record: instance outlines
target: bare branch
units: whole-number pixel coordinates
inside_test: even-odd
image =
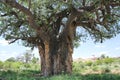
[[[33,36],[29,37],[22,37],[10,36],[12,38],[9,40],[9,44],[16,42],[16,41],[22,39],[20,40],[26,41],[32,44],[42,43],[41,42],[41,38],[39,36],[31,37]]]
[[[11,44],[15,42],[21,38],[17,38],[19,39],[15,39],[11,41],[9,41],[9,44]]]

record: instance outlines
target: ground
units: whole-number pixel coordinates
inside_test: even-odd
[[[102,59],[93,61],[90,60],[86,61],[77,61],[73,62],[73,73],[71,74],[65,74],[57,75],[46,77],[44,77],[40,75],[40,71],[37,69],[38,70],[33,69],[33,71],[31,68],[27,68],[23,70],[19,69],[14,70],[10,69],[7,70],[1,69],[0,74],[0,80],[120,80],[120,59],[118,58],[119,59],[109,58],[104,58],[106,59]]]

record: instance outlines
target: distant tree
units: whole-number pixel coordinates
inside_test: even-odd
[[[106,56],[106,58],[109,58],[109,56]]]
[[[33,62],[31,63],[35,63],[34,64],[38,62],[39,60],[39,58],[33,57],[31,61]]]
[[[103,54],[99,57],[102,59],[106,58],[105,54]]]
[[[17,60],[13,57],[8,58],[6,61],[11,62],[15,62]]]
[[[16,57],[16,61],[20,62],[24,62],[24,56],[22,55],[23,56],[18,56]]]
[[[29,63],[31,61],[32,57],[31,51],[29,50],[27,51],[22,55],[24,55],[24,59],[25,63]]]

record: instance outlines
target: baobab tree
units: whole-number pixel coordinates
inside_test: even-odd
[[[57,74],[59,74],[63,72],[66,73],[72,73],[72,57],[74,45],[74,40],[78,41],[81,37],[82,33],[77,34],[76,30],[78,27],[83,30],[88,35],[96,42],[102,42],[106,39],[109,39],[113,37],[120,32],[119,22],[120,18],[120,1],[118,0],[0,0],[0,16],[1,14],[0,21],[0,35],[10,42],[11,43],[13,43],[19,40],[26,46],[32,47],[37,47],[39,51],[41,62],[41,69],[42,75],[47,76]],[[77,37],[79,36],[80,38]]]

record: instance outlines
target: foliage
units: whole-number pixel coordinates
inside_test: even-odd
[[[92,66],[93,62],[91,61],[87,61],[86,64],[86,66]]]
[[[68,74],[54,76],[50,77],[40,77],[32,74],[36,74],[39,72],[37,71],[25,70],[27,71],[21,71],[18,73],[14,71],[0,72],[0,75],[3,77],[0,77],[0,78],[10,80],[119,80],[120,79],[120,75],[118,74],[109,74],[111,73],[107,74],[89,74],[83,75],[79,74],[67,75]]]
[[[47,65],[50,61],[50,66],[53,67],[54,62],[52,58],[53,53],[62,53],[62,55],[60,55],[60,59],[64,58],[65,60],[62,61],[66,61],[64,62],[61,61],[63,60],[58,60],[65,64],[62,65],[67,65],[67,64],[66,60],[71,61],[73,59],[69,59],[68,55],[72,53],[72,50],[75,44],[77,47],[82,39],[81,39],[85,32],[85,34],[85,35],[89,35],[84,37],[86,39],[85,37],[90,37],[92,38],[94,42],[100,42],[102,43],[105,39],[109,39],[115,36],[120,33],[119,21],[120,19],[120,7],[119,3],[120,3],[118,0],[61,0],[11,0],[0,0],[0,27],[0,36],[4,37],[5,39],[9,41],[9,43],[13,43],[17,41],[22,41],[23,46],[28,46],[32,48],[40,46],[45,52],[45,57],[42,58],[45,59],[45,70],[43,70],[43,74],[47,69],[49,74],[49,70]],[[31,55],[27,53],[25,53],[24,57],[26,63],[30,63],[28,62],[31,61]],[[78,27],[84,32],[80,33],[77,34],[76,28]],[[6,67],[11,68],[11,62],[6,62],[10,65],[6,65]],[[87,63],[87,67],[90,68],[88,67],[92,65],[91,61]],[[107,61],[103,63],[109,63],[112,61],[108,60],[104,60],[102,61]],[[25,64],[25,67],[30,67],[30,65],[29,64]],[[71,72],[71,70],[67,71],[66,69],[72,69],[70,68],[66,68],[65,71],[70,72]],[[54,71],[52,72],[50,69],[50,74],[54,74]],[[50,48],[46,51],[45,49],[47,49],[46,46]],[[54,70],[55,69],[56,68],[49,68]],[[51,64],[51,61],[53,61],[53,64]],[[60,68],[58,69],[63,69],[59,71],[61,71],[64,69]],[[56,44],[57,42],[61,44]],[[68,47],[65,47],[66,44]],[[62,48],[63,45],[65,48]],[[64,68],[67,66],[63,67]]]
[[[114,62],[116,60],[113,58],[102,58],[104,59],[96,60],[96,64],[98,65],[103,64],[110,64]]]
[[[0,69],[4,68],[3,67],[3,63],[4,62],[0,61]]]
[[[24,56],[25,63],[29,63],[31,61],[32,57],[31,51],[26,51],[23,56]]]
[[[92,69],[94,71],[98,71],[99,67],[97,66],[93,66]]]
[[[104,60],[103,58],[103,63],[109,64],[114,62],[114,59],[112,58],[105,58]]]
[[[39,58],[33,57],[31,61],[33,62],[31,63],[37,63],[39,60]]]
[[[16,61],[14,57],[10,57],[10,58],[5,61],[14,62]]]
[[[106,57],[105,54],[102,54],[100,58],[104,59]]]
[[[39,58],[36,58],[34,55],[34,53],[33,55],[31,50],[26,50],[21,56],[17,56],[15,60],[18,62],[29,63],[34,63],[34,64],[38,62],[39,60]],[[10,57],[10,59],[11,59],[11,58]]]
[[[13,61],[12,66],[11,68],[16,69],[20,69],[22,67],[23,63],[21,62],[14,62]]]
[[[4,0],[0,0],[0,16],[0,24],[1,26],[0,31],[0,35],[4,37],[5,39],[11,41],[9,42],[13,43],[18,40],[24,41],[22,42],[25,46],[29,46],[33,47],[36,46],[41,39],[46,39],[46,37],[51,37],[51,34],[55,32],[55,31],[58,33],[53,35],[61,35],[60,32],[61,27],[65,25],[66,25],[67,22],[69,17],[74,10],[73,16],[75,13],[76,19],[72,18],[72,23],[73,23],[77,26],[75,27],[80,27],[82,31],[85,31],[82,33],[78,33],[78,35],[76,31],[76,36],[74,40],[75,40],[74,45],[78,46],[84,33],[90,37],[96,42],[103,42],[103,40],[108,39],[112,37],[116,36],[116,34],[120,33],[120,28],[118,23],[119,23],[120,18],[118,17],[120,14],[120,10],[119,1],[117,0],[114,1],[110,0],[98,1],[100,0],[86,0],[82,1],[78,0],[62,0],[64,1],[58,0],[35,0],[25,1],[27,0],[22,1],[20,0],[14,1],[16,0],[12,1],[11,0],[6,2]],[[55,29],[57,30],[53,30],[55,26],[57,26]],[[20,6],[24,6],[22,8],[22,10]],[[60,25],[58,25],[58,20],[59,22]],[[38,36],[37,34],[39,33],[40,35]],[[38,31],[38,30],[42,30],[43,31]],[[20,5],[19,6],[19,7],[16,6]],[[27,12],[25,11],[26,9],[27,11]],[[66,18],[67,20],[64,19]],[[13,5],[14,3],[14,7]]]
[[[12,68],[12,67],[11,63],[13,62],[10,62],[6,61],[5,63],[4,61],[3,69],[7,70]]]
[[[110,67],[103,67],[102,69],[102,73],[108,73],[112,71],[108,68]]]
[[[3,65],[5,70],[1,71],[0,72],[0,79],[15,80],[119,80],[120,78],[120,72],[119,67],[120,69],[119,63],[119,59],[114,59],[115,61],[111,63],[108,64],[108,63],[96,65],[91,65],[93,66],[86,65],[86,64],[91,61],[84,61],[86,62],[81,61],[77,62],[73,62],[73,74],[69,75],[70,74],[64,74],[58,75],[47,77],[39,76],[40,71],[38,71],[39,65],[35,63],[33,64],[34,63],[29,63],[29,68],[28,65],[25,69],[25,64],[21,62],[11,62],[5,61],[7,62],[3,62],[4,65]],[[9,66],[9,63],[11,64],[11,67],[7,66],[7,63]],[[114,74],[114,72],[111,72],[115,70],[117,70]],[[96,64],[96,62],[92,62],[95,64]],[[34,66],[37,65],[37,67]],[[117,67],[115,66],[116,64],[117,66]],[[91,68],[92,70],[92,71],[90,70]],[[118,73],[115,73],[117,72],[118,70]],[[101,61],[100,59],[99,61]]]
[[[73,62],[73,69],[74,73],[79,73],[85,70],[85,65],[81,60],[79,63],[75,62]]]

